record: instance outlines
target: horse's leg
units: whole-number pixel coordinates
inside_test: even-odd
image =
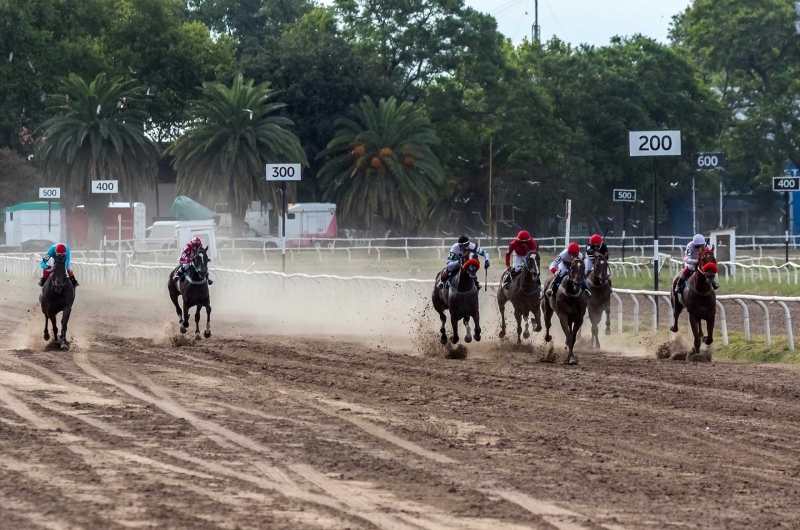
[[[507,301],[503,293],[501,288],[498,292],[497,298],[499,311],[501,315],[501,329],[498,336],[501,339],[505,338],[506,333],[505,306]]]
[[[605,335],[607,336],[611,335],[611,330],[610,309],[610,301],[604,308],[606,318],[606,322]]]
[[[596,309],[589,311],[589,316],[591,324],[591,335],[592,333],[591,341],[593,349],[600,349],[599,336],[599,328],[598,324],[602,316],[602,312]]]
[[[53,333],[52,338],[53,342],[58,341],[58,335],[59,337],[57,323],[56,321],[57,313],[52,313],[50,317],[52,328]]]
[[[689,313],[690,319],[690,323],[692,330],[694,338],[694,347],[693,354],[700,354],[700,349],[702,333],[701,321],[695,317],[692,313]]]
[[[522,315],[525,325],[525,329],[523,333],[523,338],[527,340],[530,336],[529,326],[530,320],[530,312],[527,308],[526,310]]]
[[[515,308],[515,312],[514,315],[516,320],[517,326],[517,333],[518,337],[517,340],[517,344],[520,345],[521,343],[522,326],[521,319],[522,321],[522,316],[521,311]]]
[[[542,299],[544,312],[545,334],[545,342],[552,342],[552,336],[550,335],[550,331],[552,323],[552,319],[553,311],[546,299]]]
[[[475,331],[474,336],[476,341],[480,342],[481,338],[480,315],[479,310],[480,309],[476,308],[473,317],[472,317],[475,323]]]
[[[67,339],[68,324],[71,313],[71,306],[69,306],[64,308],[62,314],[61,327],[62,325],[61,334],[61,350],[69,350],[70,345]]]
[[[44,314],[44,327],[43,338],[46,342],[50,340],[50,335],[48,329],[48,322],[49,318],[47,314]]]
[[[183,304],[182,319],[180,329],[181,334],[186,333],[189,325],[189,314],[190,306],[184,298],[183,300]]]
[[[174,295],[170,292],[170,296],[176,310],[176,312],[179,318],[179,324],[183,324],[183,316],[181,307],[178,301],[180,295]]]
[[[440,332],[442,337],[440,339],[442,344],[446,344],[448,339],[446,335],[446,323],[447,319],[443,311],[439,311],[439,313],[441,324]]]
[[[534,332],[540,332],[542,328],[541,319],[541,309],[540,304],[536,303],[538,304],[534,304],[532,312],[533,312],[535,325],[533,329]]]
[[[451,311],[451,317],[452,335],[451,340],[452,344],[457,344],[459,340],[458,331],[458,326],[459,320]]]
[[[572,340],[571,345],[569,351],[569,356],[565,364],[574,365],[578,365],[578,358],[573,352],[574,345],[576,341],[579,332],[581,328],[583,323],[583,319],[581,318],[575,322],[571,325],[572,329]]]
[[[468,316],[463,319],[463,320],[466,330],[465,338],[465,342],[470,343],[472,340],[472,335],[471,330],[469,324],[469,316]]]
[[[568,350],[568,355],[565,364],[567,364],[572,357],[572,352],[574,344],[574,336],[571,329],[568,316],[561,314],[556,313],[559,320],[566,342],[566,346]]]
[[[199,304],[196,306],[195,321],[196,327],[195,340],[200,340],[201,338],[199,327],[200,316],[201,312],[203,306]]]
[[[713,334],[715,321],[712,317],[711,319],[706,320],[707,328],[707,335],[702,340],[703,343],[710,346],[713,342]]]
[[[204,333],[204,337],[207,339],[211,337],[210,323],[211,307],[209,303],[205,306],[207,318],[206,329]]]
[[[683,306],[679,297],[673,292],[671,296],[672,305],[674,309],[673,312],[673,325],[669,327],[671,332],[676,333],[678,332],[678,325],[679,317],[683,310]]]

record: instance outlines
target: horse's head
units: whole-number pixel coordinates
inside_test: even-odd
[[[541,272],[540,263],[540,257],[537,251],[531,250],[525,255],[524,265],[527,271],[530,273],[534,280],[539,280]]]
[[[192,265],[191,270],[195,273],[198,279],[204,279],[208,268],[208,263],[207,248],[200,247],[196,252],[194,257],[192,261]]]
[[[608,280],[609,274],[608,254],[601,255],[597,254],[594,259],[594,266],[593,270],[594,276],[594,281],[597,285],[604,286]]]
[[[56,254],[52,261],[54,261],[53,270],[50,276],[50,281],[56,293],[60,294],[68,280],[66,270],[66,255],[60,254]]]
[[[715,247],[713,245],[709,250],[704,249],[700,251],[698,259],[698,269],[705,275],[709,282],[713,282],[718,272],[718,265],[717,260],[714,254]]]
[[[464,260],[462,266],[462,270],[466,271],[470,278],[476,278],[478,272],[480,268],[480,263],[477,256],[474,252],[469,252],[464,254]]]
[[[574,259],[571,264],[569,270],[569,279],[573,284],[580,285],[584,282],[585,278],[585,265],[583,260],[578,259]]]

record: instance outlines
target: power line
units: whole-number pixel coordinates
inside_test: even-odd
[[[522,16],[521,16],[516,30],[513,37],[512,38],[512,42],[515,40],[521,26],[522,22],[524,18],[524,15],[527,14],[527,9],[529,4],[529,0],[526,0],[523,12],[525,14]]]
[[[547,0],[544,0],[547,6],[554,18],[558,26],[561,30],[565,38],[569,41],[572,41],[566,31],[561,24],[557,16]]]

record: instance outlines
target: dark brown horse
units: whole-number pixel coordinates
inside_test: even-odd
[[[530,338],[529,325],[529,315],[533,313],[535,326],[533,331],[538,332],[542,330],[540,300],[541,296],[540,275],[540,257],[537,251],[531,251],[525,256],[523,269],[512,281],[508,289],[501,286],[497,293],[497,301],[501,316],[501,330],[499,334],[500,339],[505,337],[506,331],[505,306],[509,300],[512,304],[517,324],[518,344],[521,343],[522,328],[521,321],[525,319],[524,339]]]
[[[718,271],[717,261],[714,255],[714,248],[700,252],[697,265],[695,270],[687,281],[680,295],[675,293],[675,287],[679,278],[679,274],[673,281],[671,296],[673,311],[673,325],[669,328],[673,332],[678,332],[678,319],[684,308],[688,312],[694,340],[694,348],[688,360],[695,361],[709,361],[709,358],[700,354],[701,343],[708,345],[713,344],[713,332],[715,323],[716,307],[716,294],[712,284]],[[686,354],[679,353],[672,357],[677,360],[686,360]],[[704,337],[702,329],[702,321],[706,321],[707,335]]]
[[[68,276],[65,264],[66,256],[57,254],[54,259],[54,266],[53,270],[43,285],[40,297],[40,305],[45,318],[45,323],[43,337],[45,341],[50,341],[48,330],[48,319],[52,325],[54,343],[60,342],[60,349],[69,350],[70,346],[67,336],[67,328],[71,313],[71,309],[75,299],[75,290]],[[62,312],[61,327],[62,327],[60,337],[56,321],[57,314]]]
[[[196,253],[190,266],[185,275],[180,281],[180,285],[176,285],[174,276],[178,270],[177,268],[171,271],[168,284],[168,292],[179,316],[180,332],[185,333],[189,326],[189,311],[192,307],[197,306],[195,315],[196,331],[195,340],[200,340],[199,322],[201,309],[205,306],[207,317],[207,323],[204,337],[209,339],[211,335],[210,326],[210,317],[211,311],[209,290],[207,276],[209,258],[205,248],[200,248]],[[178,302],[178,297],[182,298],[183,310]]]
[[[446,345],[447,339],[445,325],[447,319],[443,311],[449,310],[453,334],[451,338],[452,343],[456,344],[459,340],[458,331],[458,321],[463,319],[466,329],[465,342],[470,343],[472,339],[469,323],[471,317],[475,323],[475,341],[481,341],[481,332],[479,314],[479,294],[475,283],[476,275],[481,265],[472,252],[464,255],[463,264],[449,276],[449,284],[442,289],[438,288],[442,272],[437,274],[432,295],[433,306],[439,315],[441,322],[441,343]]]
[[[592,295],[588,302],[588,312],[591,323],[592,339],[592,348],[600,348],[598,324],[601,320],[604,312],[606,316],[606,320],[605,335],[611,335],[610,322],[610,313],[611,287],[609,280],[609,276],[608,255],[594,255],[594,267],[587,277],[587,284]]]
[[[561,283],[557,291],[550,297],[546,296],[542,298],[542,308],[544,312],[544,318],[546,331],[545,340],[549,344],[552,340],[550,330],[553,313],[557,315],[566,339],[566,344],[569,353],[564,363],[572,365],[578,364],[578,358],[574,355],[573,351],[578,332],[582,325],[587,306],[587,297],[583,295],[581,287],[585,277],[585,265],[582,260],[574,259],[571,264],[568,273]],[[547,283],[545,290],[546,291],[555,278],[551,278]]]

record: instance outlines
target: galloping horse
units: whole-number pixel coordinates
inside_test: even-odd
[[[67,329],[73,303],[75,299],[75,290],[67,274],[65,263],[66,256],[57,254],[54,259],[54,268],[43,286],[40,298],[40,305],[45,318],[45,323],[43,337],[45,341],[50,341],[48,330],[48,319],[51,323],[53,331],[53,341],[56,342],[60,339],[60,349],[69,351],[70,345],[67,339]],[[61,328],[62,326],[60,338],[56,323],[56,317],[60,311],[62,313]]]
[[[603,255],[596,255],[594,259],[594,267],[587,277],[587,284],[592,295],[588,302],[588,308],[589,318],[591,322],[592,340],[592,348],[600,348],[598,328],[598,323],[601,321],[604,311],[606,315],[606,324],[605,335],[611,335],[610,322],[610,312],[611,288],[608,278],[608,254]]]
[[[578,364],[578,358],[574,355],[573,350],[577,335],[582,325],[587,306],[587,297],[583,295],[581,288],[585,275],[585,265],[582,260],[576,259],[572,261],[567,275],[562,281],[557,291],[550,297],[546,296],[542,298],[542,307],[544,314],[546,332],[545,339],[548,343],[552,341],[550,330],[553,313],[557,315],[566,339],[566,343],[569,353],[564,363],[572,365]],[[545,286],[546,291],[555,278],[551,278]]]
[[[204,337],[209,339],[211,335],[210,326],[210,316],[211,312],[210,299],[207,276],[208,264],[210,260],[207,255],[207,248],[201,247],[196,253],[185,277],[180,280],[180,285],[177,285],[173,278],[177,272],[177,268],[172,270],[169,277],[168,288],[169,294],[179,316],[180,332],[185,333],[189,326],[189,311],[193,306],[197,306],[195,317],[196,329],[195,340],[200,340],[199,324],[201,308],[206,307],[207,321]],[[183,310],[177,301],[182,296]]]
[[[463,318],[466,329],[465,341],[469,344],[472,340],[469,324],[470,317],[475,321],[475,341],[481,341],[481,332],[479,316],[479,302],[478,291],[475,281],[480,265],[473,252],[464,255],[464,261],[460,268],[449,276],[449,285],[442,289],[437,288],[442,272],[437,274],[432,295],[433,308],[438,312],[441,322],[441,343],[446,345],[447,341],[445,326],[447,319],[443,311],[448,310],[450,314],[453,334],[451,340],[454,345],[459,341],[458,330],[458,321]]]
[[[523,270],[512,282],[508,289],[501,287],[497,293],[497,300],[502,320],[499,338],[504,338],[506,333],[505,306],[509,300],[512,304],[517,324],[518,339],[517,344],[521,344],[521,338],[522,330],[521,321],[524,317],[525,323],[524,339],[530,338],[529,325],[529,314],[533,313],[535,325],[534,329],[535,333],[541,331],[541,310],[540,306],[541,288],[539,283],[540,277],[540,257],[537,251],[529,251],[525,257]]]
[[[710,360],[700,354],[701,339],[704,344],[709,345],[713,343],[713,332],[715,323],[716,307],[716,293],[711,285],[718,271],[717,261],[714,255],[714,246],[709,250],[700,251],[697,265],[695,270],[687,281],[681,294],[677,295],[674,290],[678,280],[678,276],[673,280],[671,298],[673,309],[673,325],[669,328],[673,332],[678,332],[678,319],[683,309],[687,309],[694,338],[694,349],[688,360],[697,361]],[[677,360],[686,360],[686,354],[677,354],[672,357]],[[704,319],[707,327],[707,336],[703,337],[702,323]]]

